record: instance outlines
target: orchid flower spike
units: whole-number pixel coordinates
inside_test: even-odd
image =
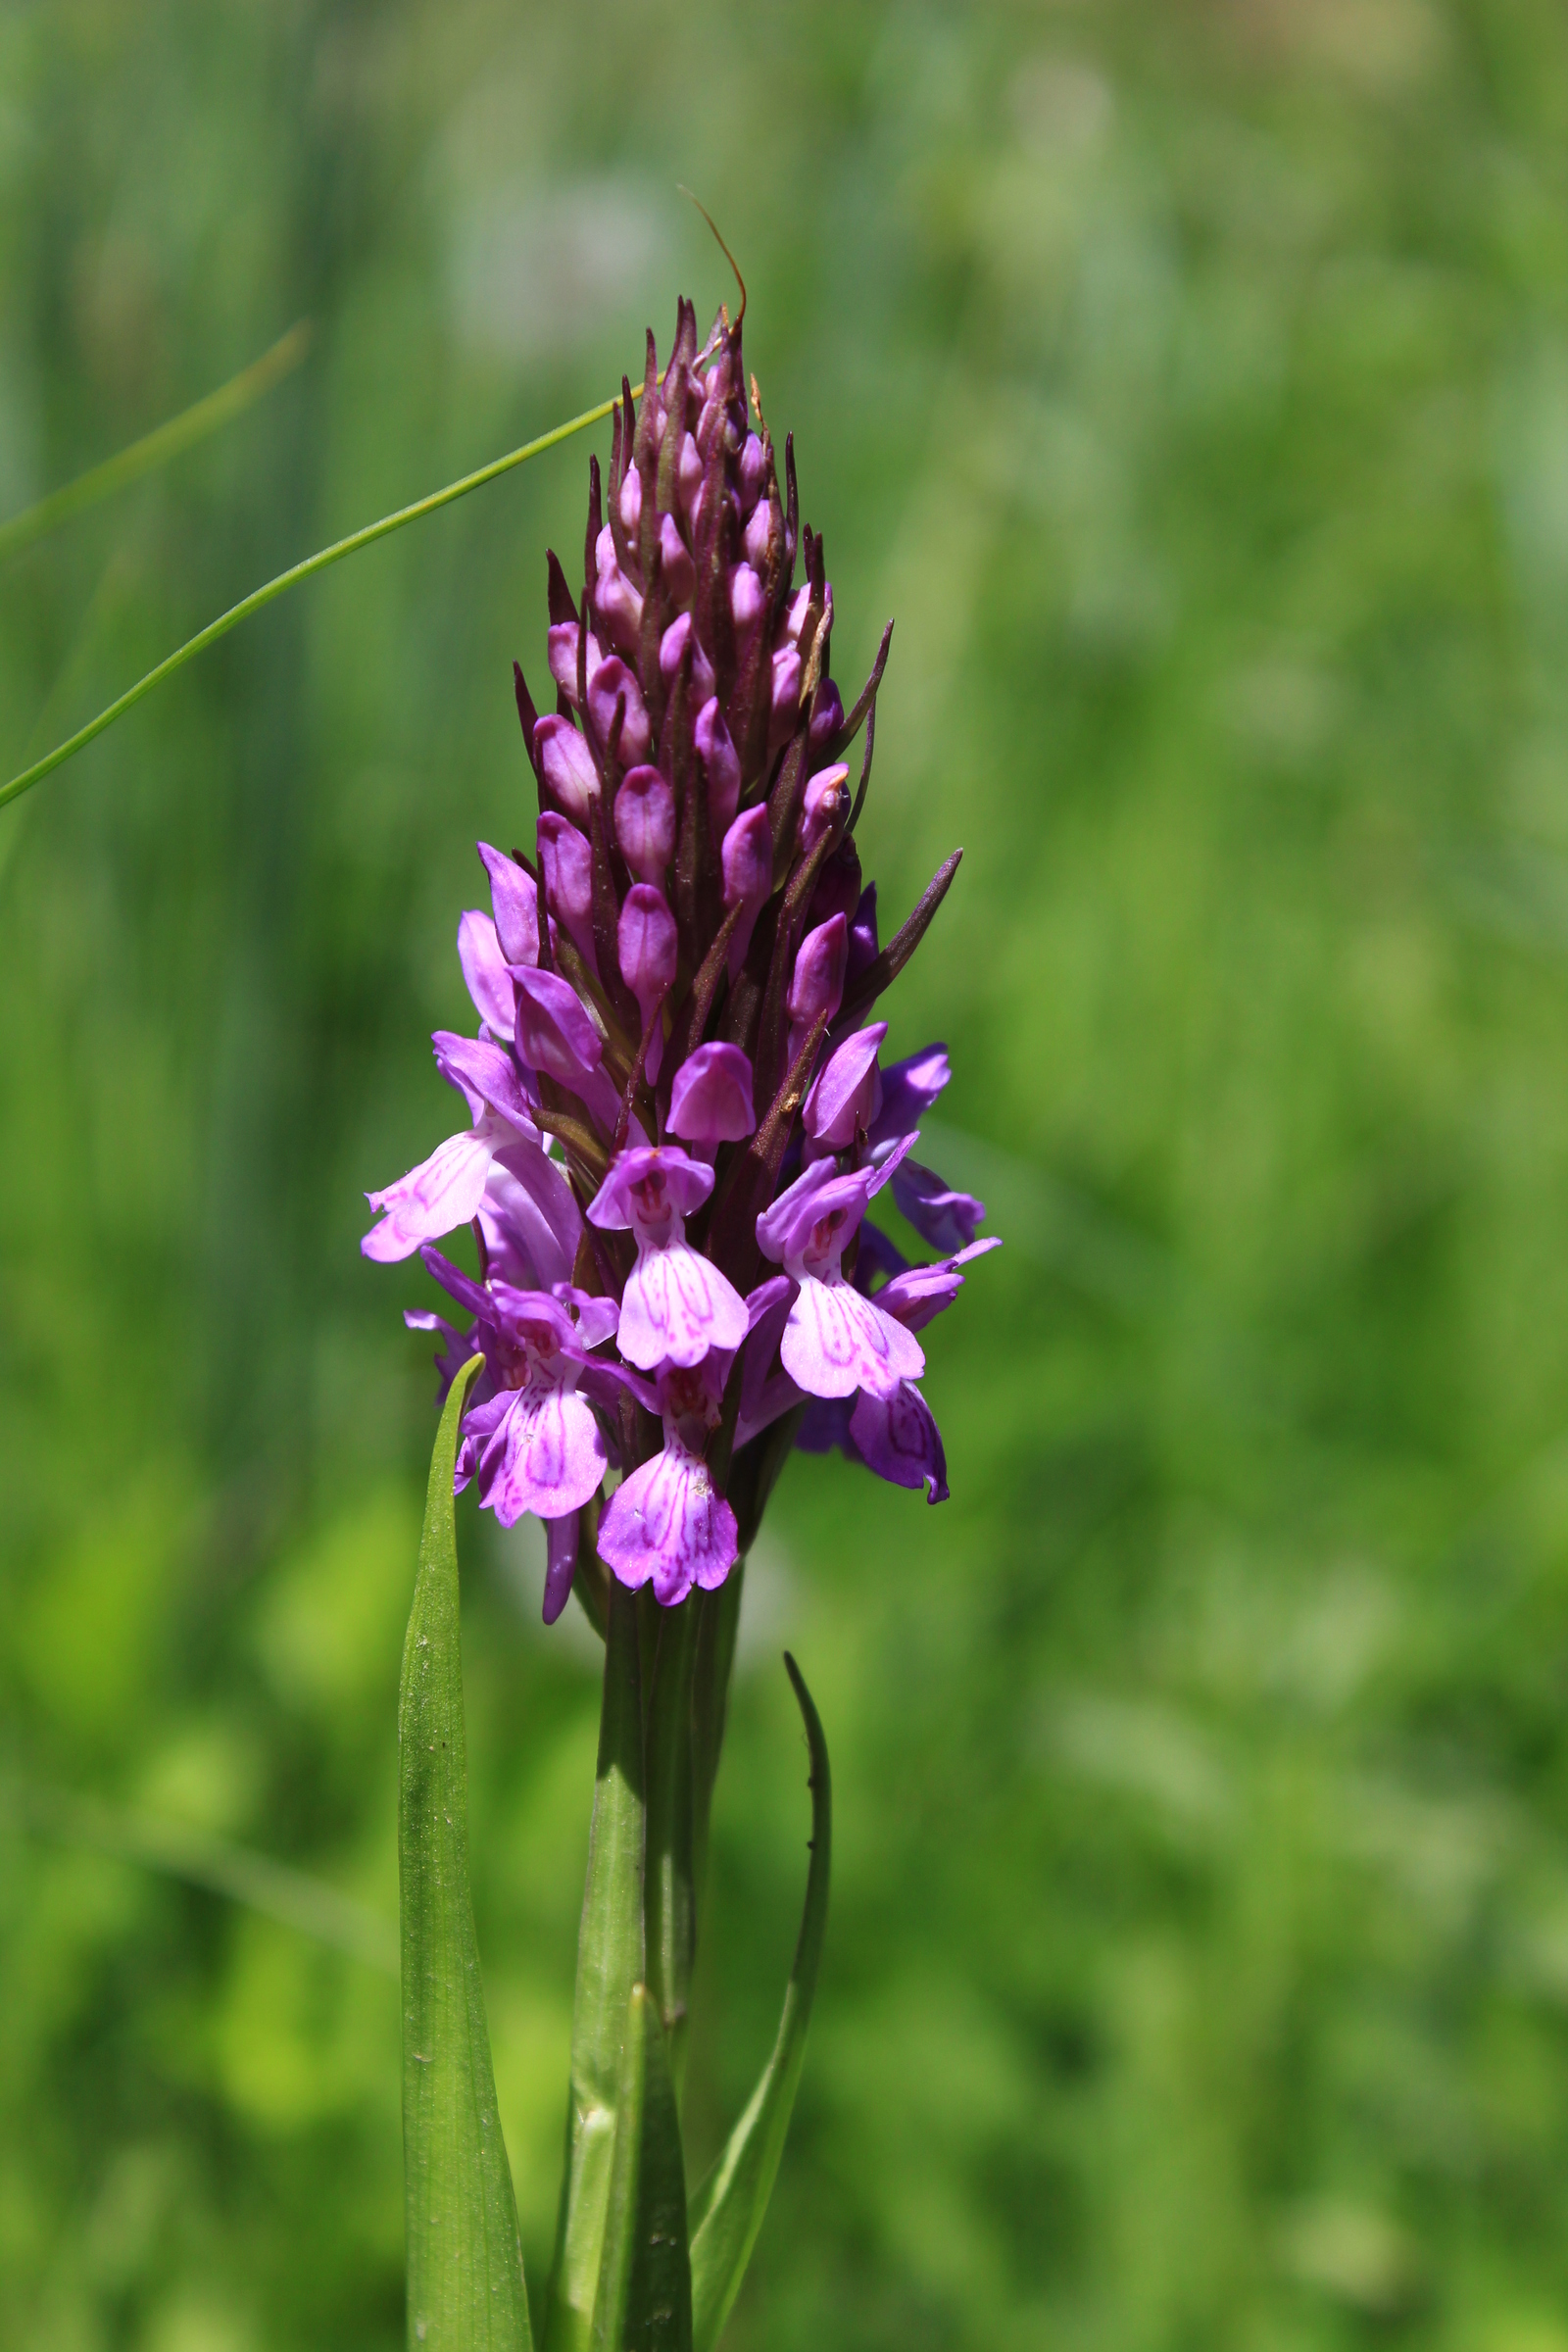
[[[834,598],[822,540],[802,520],[793,446],[770,431],[742,360],[741,320],[721,312],[705,341],[685,301],[662,368],[652,338],[639,400],[627,388],[612,420],[608,475],[593,462],[581,593],[549,557],[547,661],[555,707],[540,714],[520,667],[513,679],[531,781],[526,854],[479,845],[491,901],[458,918],[458,953],[478,1034],[436,1036],[437,1068],[464,1097],[467,1122],[371,1201],[364,1254],[384,1261],[420,1255],[448,1298],[408,1318],[437,1336],[442,1381],[476,1348],[484,1360],[466,1404],[456,1475],[506,1527],[530,1512],[547,1528],[546,1618],[557,1615],[584,1563],[673,1607],[729,1575],[771,1481],[782,1416],[808,1450],[834,1444],[893,1484],[945,1496],[949,1473],[921,1379],[924,1328],[954,1298],[982,1249],[983,1204],[911,1156],[918,1121],[950,1079],[941,1045],[886,1064],[882,1000],[925,936],[957,867],[956,853],[885,945],[858,840],[887,641],[850,707],[832,675]],[[883,1191],[937,1258],[912,1266],[869,1213]],[[470,1274],[433,1246],[467,1228],[477,1265]]]

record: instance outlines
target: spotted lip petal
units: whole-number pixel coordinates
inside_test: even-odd
[[[608,1465],[607,1445],[588,1401],[563,1385],[540,1383],[510,1392],[508,1408],[499,1416],[479,1461],[482,1499],[508,1528],[526,1512],[547,1520],[560,1518],[583,1505],[599,1488]]]
[[[629,1363],[646,1370],[666,1362],[685,1368],[699,1364],[711,1348],[736,1348],[747,1336],[747,1316],[744,1302],[720,1271],[683,1240],[643,1249],[623,1291],[618,1339],[620,1350]]]
[[[911,1333],[838,1276],[829,1282],[808,1276],[802,1282],[779,1348],[783,1368],[806,1394],[824,1397],[845,1396],[859,1389],[879,1397],[892,1396],[902,1381],[918,1379],[924,1370],[924,1352]]]
[[[738,1525],[729,1503],[715,1491],[706,1462],[676,1444],[671,1444],[629,1475],[611,1499],[599,1531],[598,1549],[618,1580],[633,1591],[652,1581],[658,1601],[668,1607],[685,1598],[694,1586],[711,1590],[722,1583],[738,1554]]]

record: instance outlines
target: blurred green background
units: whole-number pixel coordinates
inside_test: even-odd
[[[899,618],[862,846],[896,913],[956,841],[967,859],[935,933],[889,1004],[893,1051],[951,1042],[940,1165],[985,1194],[1006,1242],[935,1335],[931,1380],[955,1494],[938,1512],[835,1461],[792,1465],[760,1546],[718,1812],[691,2102],[699,2151],[715,2146],[769,2044],[805,1873],[804,1755],[777,1651],[798,1650],[833,1743],[841,1819],[827,1966],[791,2147],[730,2340],[752,2348],[1568,2352],[1568,22],[1545,0],[1103,0],[1101,6],[545,6],[14,2],[0,13],[0,515],[20,508],[223,380],[304,313],[318,328],[308,365],[221,437],[0,569],[0,768],[12,771],[238,595],[298,557],[606,395],[685,288],[710,316],[728,276],[676,180],[712,207],[749,274],[748,349],[830,553],[839,676],[858,684],[888,612]],[[363,1194],[424,1154],[453,1122],[424,1036],[466,1022],[454,924],[483,895],[472,841],[518,839],[531,808],[507,665],[543,672],[545,544],[576,563],[588,448],[580,441],[281,603],[0,820],[0,2339],[52,2352],[250,2352],[402,2341],[398,2016],[392,1978],[327,1939],[112,1849],[227,1838],[393,1918],[396,1676],[432,1420],[427,1345],[399,1324],[425,1277],[362,1263]],[[538,1627],[539,1557],[466,1507],[464,1543],[477,1901],[505,2121],[536,2290],[553,2221],[597,1692],[590,1637]]]

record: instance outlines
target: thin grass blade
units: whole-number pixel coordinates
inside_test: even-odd
[[[812,1808],[811,1855],[803,1920],[774,2050],[750,2102],[716,2163],[691,2200],[689,2220],[693,2306],[692,2352],[711,2352],[737,2295],[766,2209],[781,2155],[801,2073],[825,1927],[831,1860],[831,1782],[828,1756],[819,1717],[795,1661],[786,1653],[785,1662],[803,1717],[809,1750]]]
[[[79,752],[193,658],[293,587],[409,524],[440,510],[607,416],[618,403],[612,398],[410,506],[389,514],[306,559],[253,592],[202,629],[62,744],[0,786],[0,807],[17,799]]]
[[[480,1359],[475,1356],[456,1377],[438,1430],[401,1680],[399,1848],[403,1960],[404,2115],[409,2344],[422,2352],[531,2352],[531,2334],[512,2180],[500,2125],[470,1895],[466,1813],[466,1780],[453,1480],[461,1413]]]

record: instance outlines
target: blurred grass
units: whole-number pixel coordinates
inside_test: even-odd
[[[750,355],[828,544],[847,680],[898,615],[863,843],[896,910],[957,839],[967,859],[937,931],[889,1003],[895,1050],[950,1040],[943,1162],[989,1193],[1005,1235],[932,1348],[955,1498],[936,1514],[831,1462],[792,1467],[764,1537],[720,1802],[691,2107],[704,2154],[740,2103],[771,2037],[805,1873],[805,1766],[777,1650],[798,1650],[833,1743],[841,1824],[827,1961],[795,2132],[732,2335],[737,2347],[1440,2347],[1562,2352],[1568,2331],[1568,30],[1541,0],[1238,0],[1082,7],[638,9],[103,7],[68,0],[0,18],[0,512],[12,513],[178,411],[306,313],[320,323],[311,363],[238,426],[0,572],[0,743],[77,721],[230,601],[304,553],[601,398],[685,286],[712,307],[727,274],[674,182],[708,201],[748,271]],[[396,1314],[423,1282],[360,1262],[361,1192],[425,1152],[447,1114],[421,1038],[465,1016],[452,934],[481,886],[470,844],[526,822],[508,660],[543,669],[543,547],[580,545],[583,460],[568,450],[319,582],[228,640],[7,818],[0,834],[0,1771],[272,1856],[391,1916],[397,1655],[412,1580],[433,1383]],[[402,2332],[396,1991],[372,1971],[248,1909],[0,1817],[0,2336],[55,2352],[394,2345]],[[539,1561],[466,1517],[476,1891],[503,2106],[535,2279],[550,2236],[594,1736],[593,1661],[566,1628],[537,1629]]]

